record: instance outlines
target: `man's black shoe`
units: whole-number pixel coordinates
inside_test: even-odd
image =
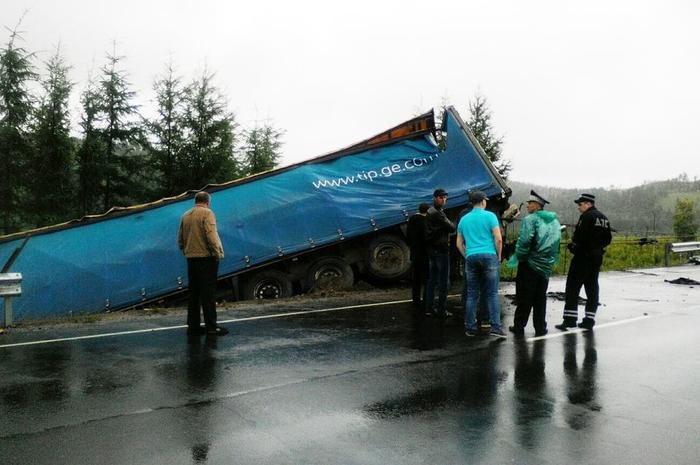
[[[571,324],[566,322],[562,322],[561,324],[555,325],[555,329],[556,328],[562,331],[567,331],[569,327],[570,328],[574,328],[576,327],[576,323]]]
[[[509,328],[508,328],[510,332],[517,336],[523,336],[524,334],[524,330],[525,329],[514,326],[509,326]]]
[[[206,334],[207,331],[205,327],[198,326],[200,327],[188,327],[187,331],[187,335],[192,336],[198,335],[202,335]]]
[[[542,330],[544,331],[536,331],[535,333],[535,337],[539,337],[548,334],[548,330],[546,329]]]
[[[219,326],[216,327],[211,329],[207,329],[207,330],[206,334],[210,335],[214,335],[221,336],[228,334],[229,332],[226,328]]]
[[[448,311],[444,311],[437,314],[438,317],[441,318],[448,318],[453,316],[453,313]]]
[[[579,326],[577,327],[588,330],[593,330],[594,323],[589,321],[583,321],[577,325]]]

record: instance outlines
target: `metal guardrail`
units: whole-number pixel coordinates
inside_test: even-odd
[[[696,242],[691,242],[671,243],[671,251],[676,253],[696,251],[700,250],[700,241],[694,241]]]
[[[690,242],[686,242],[672,243],[666,244],[664,262],[665,260],[665,266],[670,266],[670,257],[672,253],[683,253],[696,251],[700,250],[700,241],[694,241]]]
[[[12,325],[12,298],[21,295],[21,285],[22,277],[21,273],[0,273],[0,297],[4,297],[4,316],[3,327],[8,327]]]

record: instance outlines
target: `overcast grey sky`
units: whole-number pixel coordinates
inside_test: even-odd
[[[83,89],[89,70],[98,70],[115,39],[139,102],[147,113],[153,99],[152,83],[170,57],[187,80],[200,74],[205,67],[216,73],[216,84],[223,90],[239,122],[245,126],[268,119],[285,131],[284,164],[323,154],[366,138],[448,100],[466,117],[468,100],[479,90],[489,101],[496,131],[505,137],[504,155],[513,162],[512,179],[561,187],[624,187],[687,173],[691,177],[700,176],[700,4],[697,0],[634,1],[590,0],[585,2],[496,0],[472,1],[356,0],[340,2],[328,1],[119,0],[3,0],[0,4],[1,24],[13,27],[25,10],[29,10],[22,25],[26,48],[46,59],[59,41],[65,57],[73,67],[71,77],[77,83],[76,94]],[[5,44],[9,34],[3,29],[0,39]],[[77,97],[71,111],[78,113]]]

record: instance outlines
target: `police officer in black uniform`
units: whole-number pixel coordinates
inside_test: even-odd
[[[606,246],[610,244],[612,238],[610,224],[608,218],[595,207],[595,195],[583,193],[575,202],[581,214],[579,219],[571,243],[567,245],[570,252],[574,255],[570,265],[566,281],[565,304],[563,315],[563,323],[554,327],[563,331],[577,326],[578,310],[578,299],[581,286],[585,289],[587,300],[585,308],[585,316],[578,327],[591,330],[595,323],[596,312],[599,301],[599,292],[598,277]]]

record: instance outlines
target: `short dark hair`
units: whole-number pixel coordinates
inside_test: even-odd
[[[426,203],[420,203],[418,207],[418,211],[421,213],[427,213],[430,207],[430,205]]]
[[[210,194],[205,191],[200,191],[196,193],[195,198],[195,203],[200,204],[209,203],[210,201]]]
[[[469,192],[469,199],[471,204],[475,206],[479,204],[484,200],[487,200],[487,197],[485,193],[481,191],[477,190]]]

